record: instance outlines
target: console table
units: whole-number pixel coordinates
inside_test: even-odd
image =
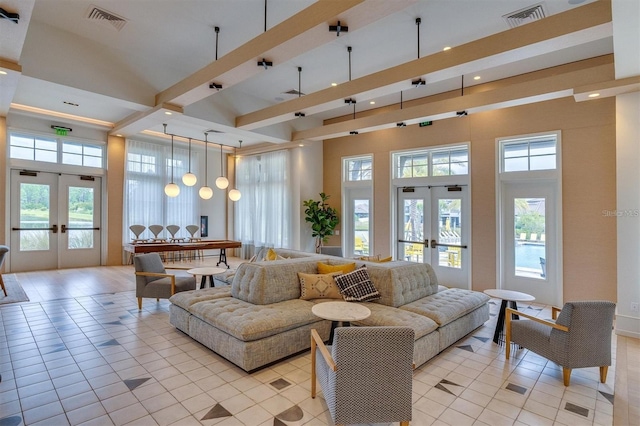
[[[227,240],[203,240],[198,242],[158,243],[129,243],[124,245],[125,251],[134,255],[142,253],[163,252],[179,251],[202,250],[220,250],[219,259],[217,266],[221,263],[225,264],[229,268],[226,257],[226,249],[238,248],[242,246],[239,241]]]

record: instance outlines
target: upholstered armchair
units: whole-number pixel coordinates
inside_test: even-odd
[[[0,245],[0,286],[3,292],[5,297],[7,297],[8,296],[4,282],[2,278],[1,271],[4,261],[6,255],[9,251],[9,247],[4,245]]]
[[[404,426],[408,425],[412,415],[412,389],[414,330],[408,327],[337,327],[335,332],[332,346],[325,346],[316,330],[311,330],[311,397],[316,398],[316,377],[319,382],[333,421],[337,424],[398,422]]]
[[[146,254],[141,254],[134,257],[134,264],[136,279],[136,296],[138,300],[138,306],[141,311],[142,307],[142,297],[152,297],[157,299],[170,297],[176,293],[189,290],[195,290],[196,286],[195,276],[188,274],[183,271],[177,271],[173,274],[167,273],[160,257],[157,253],[150,253]]]
[[[563,381],[565,386],[569,386],[571,372],[573,368],[600,367],[600,382],[605,383],[608,367],[611,363],[611,342],[612,328],[615,311],[615,303],[607,301],[580,301],[565,303],[562,309],[552,308],[552,317],[556,322],[544,320],[510,308],[506,309],[505,327],[506,333],[506,360],[510,357],[510,341],[539,355],[561,366],[563,370]],[[520,320],[512,320],[512,315],[518,315]]]

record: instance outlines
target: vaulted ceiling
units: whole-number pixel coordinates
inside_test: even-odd
[[[69,123],[83,122],[122,136],[162,134],[164,122],[172,133],[200,139],[205,131],[216,131],[214,141],[230,145],[285,144],[300,140],[324,139],[393,126],[402,120],[409,125],[425,120],[452,117],[460,109],[476,111],[562,96],[574,96],[575,83],[551,81],[502,93],[477,93],[451,102],[384,111],[382,107],[458,90],[568,63],[614,53],[611,7],[609,1],[571,0],[318,0],[0,0],[2,10],[19,13],[18,23],[0,19],[0,69],[7,73],[0,76],[0,114],[33,114]],[[638,75],[621,82],[607,82],[613,89],[638,90]],[[504,17],[535,6],[536,10],[521,14],[521,25],[512,28]],[[354,119],[330,124],[327,119],[344,116]],[[340,23],[341,32],[329,31]],[[271,67],[257,64],[270,61]]]

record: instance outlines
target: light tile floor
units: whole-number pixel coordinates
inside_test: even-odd
[[[310,399],[310,361],[308,351],[252,374],[248,374],[175,329],[168,322],[168,302],[145,299],[142,312],[137,310],[133,291],[2,306],[0,308],[0,425],[199,425],[332,425],[323,397]],[[492,338],[499,300],[491,300],[491,321],[414,371],[412,425],[555,425],[612,424],[615,359],[605,384],[599,383],[598,368],[573,370],[570,387],[564,388],[559,367],[523,349],[507,363],[504,358],[504,349],[493,343]],[[541,317],[550,318],[550,309],[531,303],[520,308]],[[617,337],[613,334],[613,356]]]

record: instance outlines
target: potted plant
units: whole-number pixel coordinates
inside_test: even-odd
[[[319,193],[321,200],[316,200],[310,199],[302,202],[305,208],[305,221],[311,223],[312,233],[312,237],[316,238],[315,250],[318,254],[323,244],[327,242],[329,236],[333,235],[334,230],[339,223],[339,217],[336,209],[329,206],[326,201],[331,197],[323,193]]]

